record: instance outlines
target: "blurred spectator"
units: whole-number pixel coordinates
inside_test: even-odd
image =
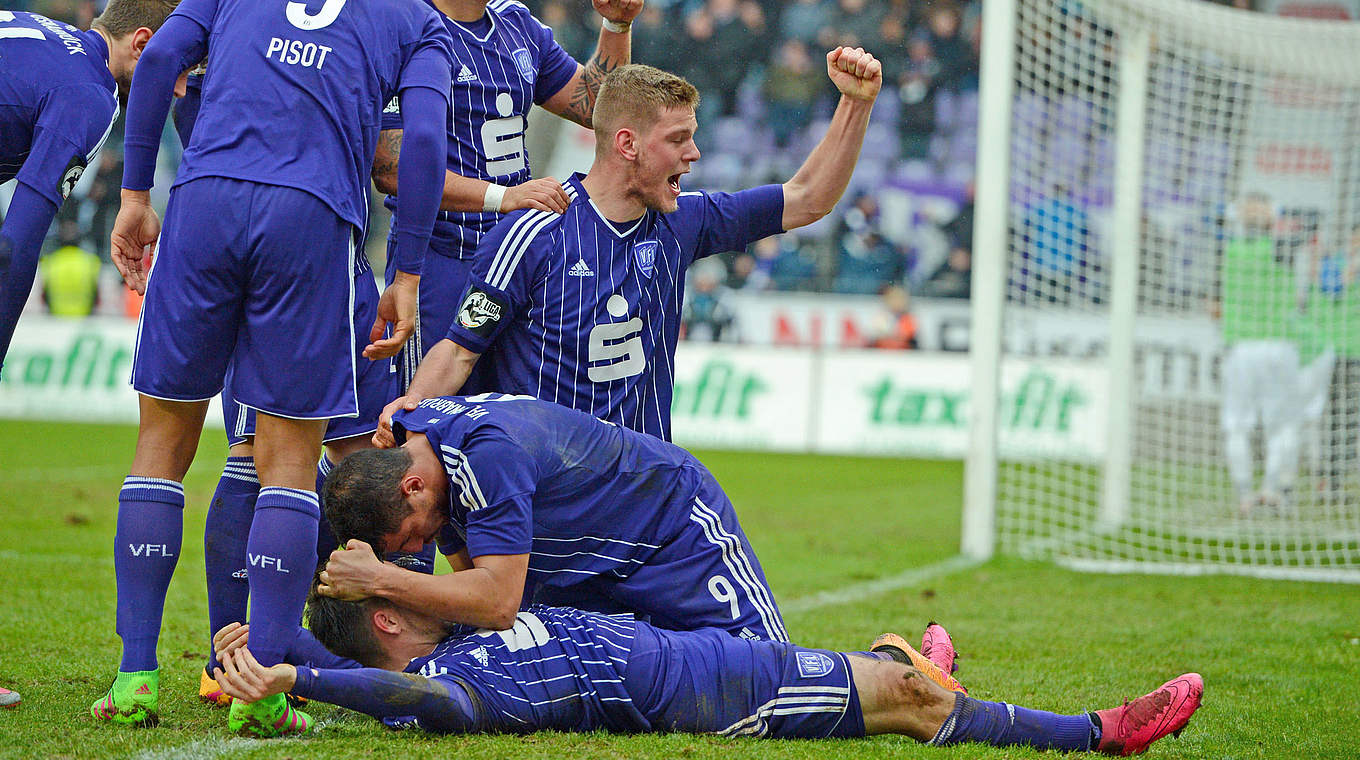
[[[796,237],[792,235],[784,235],[770,240],[776,241],[773,246],[764,248],[763,255],[768,256],[769,268],[770,279],[775,289],[783,291],[817,291],[821,282],[815,253],[810,246],[799,245]],[[758,255],[762,255],[762,249],[757,247]]]
[[[650,65],[667,71],[680,72],[686,71],[682,61],[692,53],[677,43],[675,18],[658,6],[650,2],[644,6],[643,10],[632,26],[632,62]]]
[[[901,114],[900,137],[903,159],[925,159],[929,154],[930,142],[936,126],[936,97],[941,67],[935,57],[929,38],[924,34],[915,34],[907,44],[908,57],[899,77],[899,99],[901,103]]]
[[[682,316],[682,328],[685,339],[706,342],[735,341],[735,311],[730,304],[730,291],[723,283],[726,271],[720,260],[710,259],[691,268],[691,287],[685,298]]]
[[[966,200],[953,219],[943,226],[942,230],[949,239],[952,246],[961,247],[971,252],[973,248],[974,216],[976,185],[970,181],[965,188]]]
[[[897,285],[889,285],[882,290],[880,308],[869,325],[869,347],[881,349],[913,349],[917,347],[916,333],[917,329],[916,322],[910,311],[910,296],[905,289]]]
[[[821,31],[829,26],[831,19],[831,11],[828,3],[824,0],[793,0],[784,7],[779,20],[779,35],[787,39],[797,39],[808,45],[818,41],[818,36]]]
[[[91,184],[86,199],[93,207],[90,219],[89,235],[95,252],[103,260],[108,261],[111,229],[119,209],[121,198],[122,161],[121,154],[115,150],[110,150],[107,145],[100,154],[95,176]]]
[[[43,300],[52,315],[66,317],[84,317],[91,314],[97,301],[99,272],[101,265],[99,257],[80,246],[80,227],[75,221],[68,220],[61,223],[59,230],[59,247],[45,256],[40,261]]]
[[[833,45],[842,45],[863,48],[870,52],[875,52],[880,45],[879,27],[887,9],[881,1],[871,3],[867,0],[839,0],[836,10],[832,15],[831,26],[835,34]]]
[[[937,3],[929,12],[927,19],[928,39],[940,68],[937,82],[942,87],[955,91],[976,87],[976,62],[971,44],[961,32],[961,14],[956,6],[945,3]]]
[[[1026,254],[1022,265],[1020,289],[1029,303],[1037,300],[1067,304],[1075,301],[1100,302],[1100,265],[1091,246],[1089,218],[1087,212],[1073,200],[1065,186],[1056,185],[1049,197],[1041,199],[1029,208],[1022,222]]]
[[[969,249],[961,247],[952,248],[945,261],[922,285],[920,294],[924,296],[947,298],[969,298],[971,293],[971,253]]]
[[[546,0],[542,5],[541,10],[537,17],[546,25],[552,29],[555,40],[574,58],[582,61],[587,60],[593,51],[598,35],[598,30],[587,29],[582,23],[583,16],[563,0]]]
[[[815,102],[824,89],[826,78],[823,67],[815,66],[805,44],[797,39],[788,39],[782,43],[764,81],[763,90],[767,103],[767,120],[773,133],[776,145],[781,148],[787,146],[791,138],[808,124]]]
[[[903,256],[884,236],[880,228],[880,210],[876,199],[872,194],[864,193],[856,197],[842,221],[838,248],[837,271],[833,286],[837,292],[846,293],[871,294],[879,292],[885,284],[899,280],[903,274]]]

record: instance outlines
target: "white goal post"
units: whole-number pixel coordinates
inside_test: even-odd
[[[999,552],[1098,571],[1223,573],[1360,583],[1360,23],[1283,18],[1231,9],[1198,0],[986,0],[984,14],[971,337],[971,442],[966,471],[962,550],[979,559]],[[1076,405],[1099,412],[1103,445],[1086,452],[1047,451],[1024,428]],[[1004,396],[1006,374],[1049,377],[1041,391]]]

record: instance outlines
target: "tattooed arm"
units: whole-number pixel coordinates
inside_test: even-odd
[[[592,126],[591,117],[600,85],[607,74],[619,66],[631,62],[631,31],[627,28],[643,8],[643,0],[592,0],[597,12],[606,20],[625,27],[621,33],[602,28],[595,53],[590,58],[563,87],[544,103],[543,107],[549,111],[588,128]]]

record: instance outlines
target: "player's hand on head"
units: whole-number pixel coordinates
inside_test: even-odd
[[[546,177],[527,181],[521,184],[508,188],[502,202],[501,210],[506,213],[520,209],[530,209],[548,211],[555,213],[564,213],[570,202],[569,197],[559,181],[550,177]]]
[[[385,289],[380,298],[377,311],[377,318],[370,333],[370,343],[363,351],[363,355],[370,360],[388,359],[398,353],[414,332],[416,306],[418,297],[419,276],[398,271],[392,284]],[[391,329],[388,337],[383,337],[389,325]]]
[[[221,656],[231,653],[236,649],[247,645],[249,626],[238,622],[231,622],[217,631],[212,638],[213,649]]]
[[[872,55],[861,48],[838,47],[827,54],[827,65],[828,75],[839,91],[846,96],[854,99],[871,101],[875,99],[881,88],[883,80],[882,63]]]
[[[391,424],[392,418],[397,411],[414,409],[418,406],[421,399],[407,395],[398,398],[387,404],[381,412],[378,424],[378,428],[372,438],[373,445],[378,448],[392,448],[397,445]]]
[[[150,259],[154,254],[161,227],[159,218],[151,206],[148,192],[123,190],[122,201],[111,234],[111,258],[129,288],[141,294],[145,293],[147,271]]]
[[[374,596],[376,592],[377,582],[384,566],[368,543],[355,539],[349,539],[344,548],[332,552],[318,578],[317,592],[323,595],[344,600],[355,601]]]
[[[642,11],[644,4],[643,0],[592,0],[596,12],[604,18],[617,23],[631,23]]]

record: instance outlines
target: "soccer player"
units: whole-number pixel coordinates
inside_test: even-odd
[[[572,202],[564,215],[541,211],[512,212],[483,238],[461,309],[445,340],[431,349],[404,397],[386,406],[375,444],[394,445],[386,423],[395,409],[412,408],[419,399],[457,393],[482,354],[490,349],[497,390],[547,399],[642,432],[669,440],[673,357],[678,337],[686,268],[697,258],[744,247],[752,241],[814,222],[829,213],[843,193],[854,168],[882,77],[880,62],[859,48],[838,48],[827,54],[827,73],[842,95],[826,135],[790,181],[731,194],[681,191],[681,178],[700,156],[693,139],[698,92],[683,79],[644,65],[621,66],[604,79],[593,116],[597,152],[589,174],[573,176],[565,185]]]
[[[228,444],[228,456],[210,505],[205,528],[204,545],[210,635],[231,622],[246,620],[248,595],[247,540],[260,486],[254,462],[255,411],[235,400],[230,369],[223,383],[222,408]],[[323,440],[325,450],[318,466],[317,491],[333,464],[359,448],[368,448],[381,407],[395,395],[395,377],[388,372],[388,363],[360,360],[356,387],[359,409],[358,417],[339,417],[329,420]],[[360,353],[366,346],[370,329],[377,319],[379,293],[366,256],[356,254],[353,274],[355,351]],[[204,69],[197,66],[187,77],[184,96],[175,101],[172,120],[184,146],[189,146],[201,100]],[[228,706],[231,701],[210,676],[217,664],[212,649],[200,677],[199,697],[210,704]],[[318,524],[317,559],[323,561],[338,545],[324,520]],[[411,566],[421,560],[412,554],[390,557]],[[432,562],[424,569],[432,572]]]
[[[59,208],[104,143],[119,111],[119,98],[126,98],[134,69],[148,41],[174,8],[175,0],[111,0],[87,32],[34,13],[0,11],[0,57],[7,61],[0,75],[0,181],[19,180],[0,231],[0,361],[2,365],[21,312],[33,286],[42,242]]]
[[[247,649],[248,629],[235,628],[221,632],[224,670],[217,675],[227,690],[245,700],[288,691],[369,714],[392,727],[415,727],[441,733],[534,731],[688,732],[766,738],[856,737],[895,732],[938,746],[969,742],[1122,755],[1138,754],[1161,737],[1182,731],[1202,701],[1203,680],[1190,672],[1123,706],[1068,716],[950,693],[908,665],[845,652],[805,648],[782,642],[744,640],[714,629],[671,632],[626,615],[606,615],[538,605],[518,614],[508,630],[472,630],[382,599],[340,601],[313,596],[308,617],[317,636],[337,656],[298,658],[266,668]]]
[[[1248,516],[1258,504],[1278,508],[1291,503],[1298,469],[1302,427],[1310,400],[1322,393],[1322,385],[1330,375],[1336,354],[1324,350],[1307,368],[1300,364],[1300,343],[1305,331],[1299,304],[1306,289],[1298,287],[1292,263],[1279,252],[1273,233],[1275,218],[1269,196],[1249,192],[1242,204],[1243,234],[1227,242],[1223,258],[1221,311],[1223,336],[1227,349],[1222,368],[1222,400],[1220,418],[1230,475],[1241,516]],[[1264,430],[1265,467],[1260,491],[1253,491],[1254,467],[1250,438],[1258,422]],[[1310,404],[1319,412],[1322,404]]]
[[[531,396],[487,395],[425,399],[416,409],[397,412],[392,425],[405,442],[401,448],[362,450],[338,464],[324,485],[326,516],[339,539],[362,549],[333,552],[322,574],[322,592],[350,599],[381,595],[456,622],[493,629],[511,627],[522,600],[647,615],[659,626],[675,629],[717,627],[748,638],[786,641],[788,636],[758,560],[739,525],[734,508],[712,475],[685,449]],[[455,572],[434,577],[380,562],[374,552],[410,551],[435,538]]]
[[[146,51],[132,86],[126,142],[123,200],[112,237],[115,261],[129,286],[146,293],[133,368],[133,385],[140,394],[140,430],[133,462],[120,494],[115,554],[122,661],[112,689],[91,707],[95,718],[134,723],[154,721],[158,704],[156,649],[165,595],[182,541],[183,476],[193,459],[207,405],[230,368],[236,401],[256,410],[255,463],[261,487],[247,539],[250,612],[261,662],[279,662],[297,628],[312,573],[319,509],[314,476],[328,419],[357,415],[353,275],[367,212],[367,186],[382,107],[396,93],[416,128],[409,128],[399,170],[403,219],[395,252],[401,274],[378,304],[381,321],[396,324],[389,340],[375,324],[365,357],[391,357],[412,329],[416,285],[438,202],[451,62],[448,34],[432,9],[416,0],[327,1],[314,8],[279,0],[184,0]],[[148,274],[144,257],[162,230],[147,196],[175,74],[206,58],[203,101],[171,195],[153,269]],[[233,702],[229,726],[263,736],[305,731],[311,719],[273,697],[257,703]]]
[[[419,294],[418,329],[395,361],[401,374],[400,391],[404,392],[427,349],[445,336],[461,300],[479,239],[506,213],[520,208],[562,212],[570,201],[560,183],[551,177],[532,180],[524,138],[527,114],[534,103],[559,116],[589,127],[598,88],[605,74],[630,60],[631,23],[643,6],[642,0],[592,0],[603,20],[596,51],[582,66],[557,44],[550,30],[516,0],[433,0],[454,42],[455,73],[448,133],[448,155],[441,209],[430,243]],[[389,195],[385,203],[396,215],[396,171],[402,136],[402,112],[395,102],[385,109],[373,172],[374,185]],[[466,386],[466,394],[495,389],[476,376]],[[388,281],[394,276],[389,254]]]

